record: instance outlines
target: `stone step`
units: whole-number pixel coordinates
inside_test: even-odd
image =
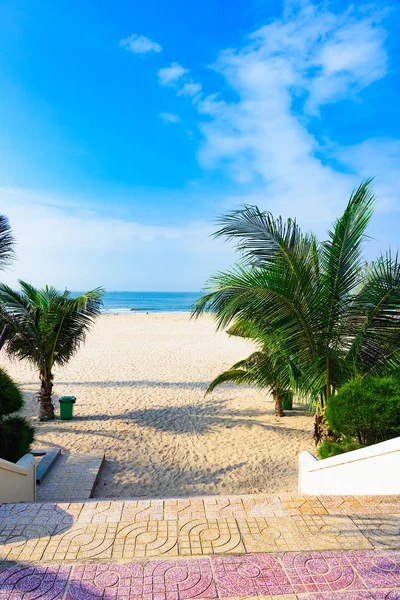
[[[0,600],[168,600],[256,598],[260,600],[398,600],[400,587],[400,497],[311,497],[284,494],[276,496],[258,495],[196,497],[172,499],[104,501],[10,504],[0,506]]]
[[[63,453],[52,466],[45,478],[37,488],[37,500],[41,502],[46,502],[50,501],[59,502],[71,502],[79,500],[86,500],[92,497],[98,479],[99,473],[104,461],[104,454],[89,454],[77,453],[69,454]]]
[[[4,505],[0,508],[0,560],[48,563],[96,561],[100,563],[138,559],[153,559],[253,553],[350,551],[363,550],[400,549],[400,497],[375,497],[371,498],[339,497],[318,498],[293,495],[270,496],[262,495],[246,495],[147,500],[107,501],[90,501],[79,503],[44,503]]]
[[[202,558],[137,561],[121,564],[85,564],[29,567],[21,564],[8,567],[0,572],[0,598],[14,600],[169,600],[255,598],[274,600],[397,600],[400,596],[400,551],[359,551],[351,552],[265,554],[261,553],[230,556],[213,556]]]
[[[56,460],[61,456],[61,448],[47,448],[45,449],[34,449],[30,450],[30,454],[31,454],[37,459],[36,466],[36,484],[39,485],[43,484],[45,478],[49,473],[52,468],[54,468]]]

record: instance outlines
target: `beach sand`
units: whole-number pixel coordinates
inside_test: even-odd
[[[40,423],[35,416],[37,412],[37,374],[26,362],[8,361],[3,352],[2,364],[22,387],[26,400],[26,414],[31,416],[36,428],[36,447],[57,446],[68,452],[105,452],[106,458],[95,493],[96,497],[172,497],[199,494],[228,494],[266,492],[297,491],[298,454],[305,449],[312,450],[312,419],[299,410],[291,411],[285,418],[276,418],[273,413],[273,403],[266,395],[246,386],[223,386],[205,398],[204,393],[210,381],[224,369],[252,352],[252,345],[243,339],[230,337],[225,332],[215,333],[215,324],[207,317],[191,322],[187,313],[159,314],[105,315],[100,317],[86,343],[65,368],[55,368],[55,404],[58,413],[58,397],[62,395],[77,395],[74,420]]]

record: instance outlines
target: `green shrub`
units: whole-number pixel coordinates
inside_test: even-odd
[[[326,410],[326,417],[329,427],[336,435],[357,439],[359,444],[368,445],[389,439],[400,435],[400,383],[395,377],[369,377],[356,377],[342,386],[336,395],[330,397]]]
[[[19,388],[14,381],[10,378],[6,372],[0,369],[0,416],[7,415],[19,411],[23,406],[23,396]]]
[[[21,416],[11,414],[20,410],[23,406],[23,396],[18,386],[4,371],[0,369],[0,458],[13,462],[17,462],[23,455],[29,452],[30,446],[34,439],[34,428]]]
[[[0,419],[0,457],[11,462],[16,462],[29,451],[31,445],[34,439],[34,429],[24,418],[18,415],[14,415]]]
[[[335,456],[354,450],[358,449],[362,446],[359,443],[354,441],[345,439],[345,440],[338,442],[334,442],[329,440],[325,440],[318,448],[318,454],[320,459],[323,459]]]

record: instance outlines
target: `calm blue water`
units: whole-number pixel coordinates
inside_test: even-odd
[[[186,312],[190,311],[193,304],[201,295],[201,293],[183,292],[106,292],[104,299],[104,306],[103,311],[107,313],[154,312]]]

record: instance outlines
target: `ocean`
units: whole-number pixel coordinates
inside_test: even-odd
[[[104,298],[104,303],[103,312],[108,313],[163,312],[189,312],[195,301],[201,296],[201,292],[127,292],[106,292]]]

